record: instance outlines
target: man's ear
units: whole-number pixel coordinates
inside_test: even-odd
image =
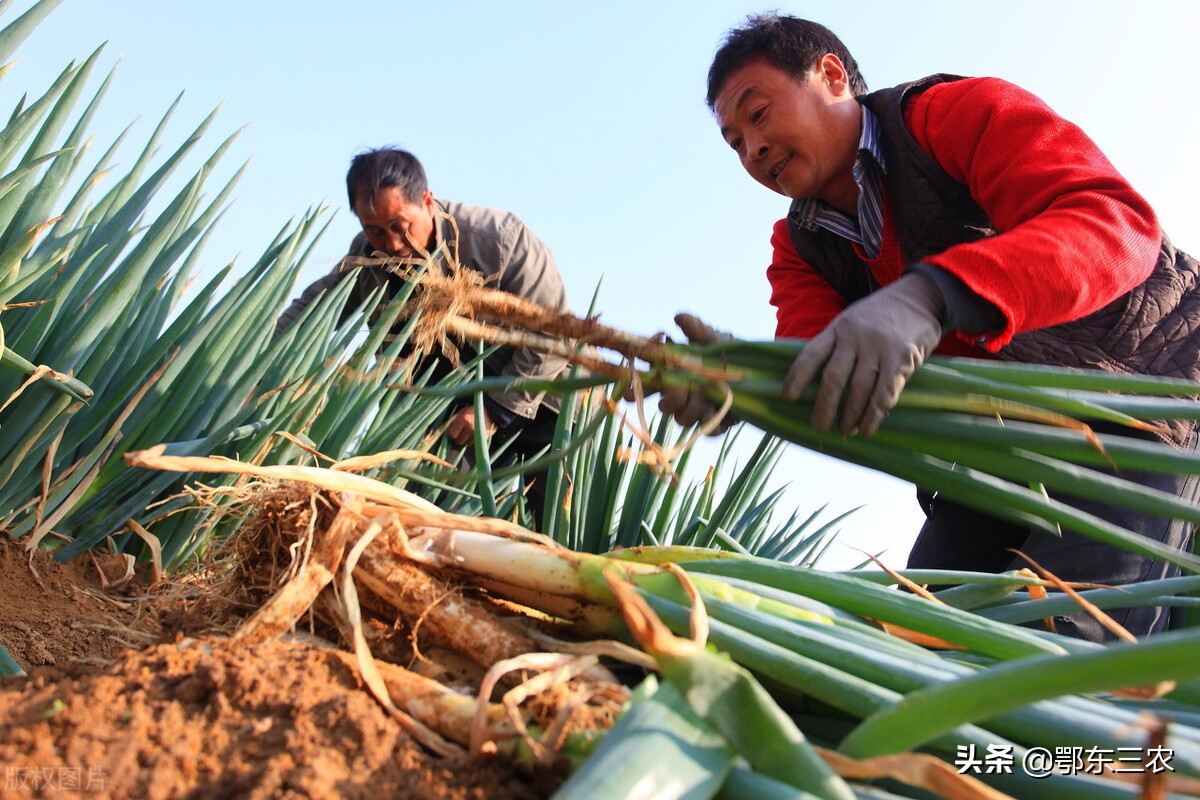
[[[434,196],[431,190],[426,189],[421,198],[420,204],[427,210],[432,210],[434,200]]]
[[[833,94],[839,94],[843,91],[850,92],[849,80],[846,68],[837,56],[831,53],[826,53],[817,62],[816,69],[822,80],[826,82]]]

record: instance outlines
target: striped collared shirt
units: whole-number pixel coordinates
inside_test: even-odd
[[[861,104],[863,124],[857,154],[852,170],[859,192],[857,220],[816,198],[807,198],[795,201],[790,217],[801,226],[810,230],[823,228],[861,245],[868,257],[877,258],[881,248],[883,232],[882,193],[882,177],[887,171],[880,145],[879,124],[874,114]]]

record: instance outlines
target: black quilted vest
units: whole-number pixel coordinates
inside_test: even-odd
[[[1063,324],[1018,334],[999,353],[1001,358],[1028,363],[1103,369],[1107,371],[1200,379],[1200,262],[1176,248],[1164,237],[1157,266],[1145,282],[1088,316]],[[892,219],[904,259],[911,263],[953,246],[997,234],[987,216],[972,199],[966,186],[949,176],[913,139],[901,116],[906,100],[935,84],[961,79],[950,75],[936,75],[915,82],[865,95],[858,100],[875,114],[880,123]],[[859,258],[850,241],[825,230],[809,231],[797,222],[794,203],[788,217],[788,230],[799,255],[851,302],[877,289],[866,263]],[[1191,432],[1178,429],[1171,438],[1180,444]]]

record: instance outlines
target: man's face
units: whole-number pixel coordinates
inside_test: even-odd
[[[367,240],[374,249],[396,257],[410,257],[416,255],[413,244],[430,251],[434,244],[433,194],[428,189],[416,202],[408,200],[397,186],[383,188],[372,198],[361,197],[353,208]]]
[[[839,59],[827,53],[802,81],[760,59],[749,62],[733,73],[717,95],[714,108],[724,139],[737,153],[745,170],[759,183],[792,199],[818,197],[841,207],[846,192],[854,193],[852,167],[861,131],[861,113]]]

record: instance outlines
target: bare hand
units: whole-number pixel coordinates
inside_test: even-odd
[[[449,424],[446,434],[449,439],[460,446],[466,446],[472,443],[476,426],[476,417],[473,407],[465,407],[453,416]],[[485,409],[482,419],[484,433],[486,437],[491,437],[496,433],[497,427],[491,420]]]
[[[686,427],[698,423],[708,423],[717,413],[719,409],[706,399],[700,390],[690,390],[684,387],[672,387],[663,391],[658,407],[662,413],[673,416],[678,424]],[[733,339],[730,333],[715,329],[693,315],[682,313],[675,316],[675,321],[691,343],[708,343]],[[710,435],[719,435],[738,421],[733,415],[727,413]]]

